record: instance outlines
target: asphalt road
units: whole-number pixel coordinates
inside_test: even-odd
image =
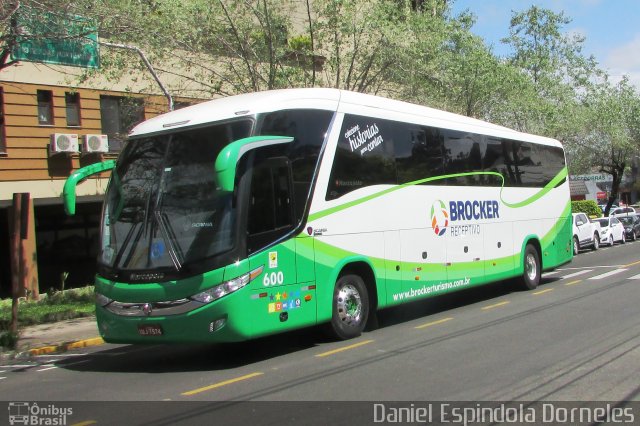
[[[4,401],[180,401],[278,401],[267,406],[288,419],[305,416],[305,404],[290,404],[297,401],[640,401],[640,241],[581,253],[569,264],[544,276],[537,291],[518,291],[510,281],[427,300],[381,312],[379,328],[347,342],[331,341],[315,328],[239,344],[188,346],[151,346],[105,345],[56,356],[42,356],[0,365],[0,392]],[[155,404],[147,404],[145,409],[106,403],[100,413],[88,405],[75,411],[85,413],[86,420],[104,424],[119,417],[138,416],[151,424],[174,423],[176,419],[158,418]],[[180,416],[189,412],[188,421],[211,415],[209,408],[230,405],[176,404]],[[337,424],[358,419],[372,408],[361,406]],[[246,414],[252,408],[231,404]],[[314,418],[306,418],[304,424],[313,423]]]

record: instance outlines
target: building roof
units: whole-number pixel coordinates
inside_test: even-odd
[[[570,191],[570,195],[572,196],[576,196],[587,195],[589,192],[586,185],[584,181],[580,180],[575,180],[577,181],[570,181],[569,183]]]

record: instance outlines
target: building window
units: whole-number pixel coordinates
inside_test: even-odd
[[[66,92],[65,95],[66,112],[67,126],[80,126],[81,121],[80,114],[80,97],[79,93],[70,93]]]
[[[3,89],[4,88],[0,87],[0,154],[6,154],[6,149],[5,128],[4,102],[4,94]]]
[[[52,91],[42,90],[37,90],[38,114],[38,121],[40,125],[54,125],[53,106],[53,96]]]
[[[101,96],[100,101],[101,119],[102,133],[108,135],[109,139],[110,151],[119,151],[128,133],[135,125],[144,120],[144,104],[142,99],[138,98],[107,96]]]

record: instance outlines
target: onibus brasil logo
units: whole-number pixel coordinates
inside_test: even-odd
[[[445,234],[446,230],[450,227],[453,236],[479,233],[480,225],[472,223],[475,221],[499,218],[499,202],[496,200],[475,200],[453,201],[448,202],[448,209],[445,202],[441,200],[435,200],[432,205],[430,214],[431,218],[431,226],[437,236],[441,236]],[[462,222],[464,223],[456,227],[454,222]]]
[[[18,424],[30,426],[35,425],[40,426],[44,425],[55,426],[66,426],[69,419],[73,414],[73,408],[69,407],[61,407],[54,404],[39,405],[37,402],[8,402],[9,420],[9,425],[13,426]]]

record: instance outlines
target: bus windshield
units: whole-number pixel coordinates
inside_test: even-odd
[[[218,185],[214,165],[217,156],[223,147],[232,141],[250,135],[252,120],[245,119],[192,130],[130,140],[120,156],[106,195],[103,218],[101,251],[99,260],[102,265],[118,270],[141,271],[159,268],[171,268],[178,272],[186,264],[191,264],[217,255],[234,248],[236,212],[232,202],[233,194],[222,190]]]

